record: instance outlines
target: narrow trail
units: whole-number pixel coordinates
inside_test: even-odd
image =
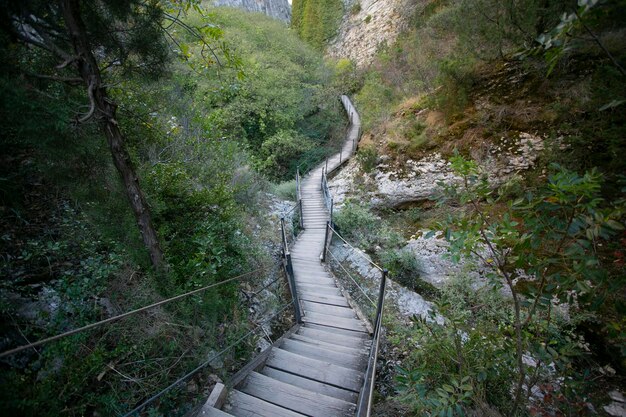
[[[301,190],[304,231],[298,237],[291,250],[291,257],[297,290],[303,315],[301,325],[295,327],[281,338],[265,354],[248,364],[240,374],[241,378],[232,382],[229,390],[215,391],[198,416],[275,417],[312,416],[319,417],[354,416],[363,384],[371,342],[371,337],[364,322],[359,318],[337,286],[333,277],[321,262],[327,223],[330,217],[321,187],[323,171],[327,168],[324,162],[316,167],[302,180]],[[342,102],[352,122],[341,152],[328,159],[327,170],[331,171],[352,154],[359,136],[360,119],[348,97],[342,96]]]

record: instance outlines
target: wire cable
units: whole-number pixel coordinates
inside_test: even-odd
[[[376,307],[377,305],[367,294],[365,290],[361,287],[347,270],[335,256],[332,252],[332,251],[329,250],[329,252],[333,258],[339,265],[353,282],[357,287],[363,294],[372,304],[372,305]]]
[[[120,417],[129,417],[135,414],[182,382],[183,382],[190,377],[207,366],[213,361],[255,332],[262,326],[259,325],[237,340],[186,374],[141,404],[122,416]],[[277,313],[260,323],[263,324],[271,320],[280,314],[286,309],[292,305],[293,301],[284,305]]]
[[[266,266],[253,271],[222,281],[182,294],[146,306],[109,318],[75,329],[53,336],[0,353],[1,358],[32,348],[63,338],[113,322],[144,311],[149,310],[154,308],[206,290],[229,283],[254,274],[267,269]]]
[[[382,273],[383,269],[383,268],[371,260],[371,259],[358,249],[353,246],[347,241],[331,226],[329,226],[333,233],[337,236],[347,245],[365,259],[372,265],[376,268],[380,270]]]

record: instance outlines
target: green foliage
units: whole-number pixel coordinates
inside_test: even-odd
[[[367,173],[371,173],[375,168],[377,164],[378,157],[378,153],[375,146],[370,145],[366,146],[363,146],[358,149],[356,156],[357,161],[358,161],[363,172]]]
[[[433,286],[420,278],[420,266],[415,254],[407,250],[387,249],[380,254],[380,260],[383,266],[388,269],[393,280],[401,284],[407,288],[416,292],[428,299],[432,299],[439,295],[439,291]]]
[[[351,94],[356,92],[361,88],[363,83],[362,76],[357,70],[355,63],[349,59],[343,58],[335,62],[334,75],[334,82],[337,86],[337,89],[343,94]]]
[[[434,96],[435,105],[446,114],[448,118],[452,118],[463,111],[468,103],[468,96],[474,80],[471,72],[472,62],[467,60],[451,60],[440,60],[439,67],[439,74],[436,81],[441,87],[440,91]]]
[[[612,59],[613,63],[621,72],[622,76],[626,75],[623,68],[616,61],[598,38],[594,35],[586,21],[593,20],[594,14],[598,15],[598,0],[579,0],[577,9],[572,12],[565,12],[561,15],[559,23],[552,29],[548,32],[542,33],[534,40],[540,45],[525,50],[521,55],[543,55],[548,66],[547,71],[548,76],[552,73],[559,61],[571,51],[576,45],[576,41],[571,41],[579,36],[575,35],[582,32],[591,33],[604,52]]]
[[[294,0],[292,6],[292,20],[291,25],[302,39],[319,49],[323,49],[327,41],[331,39],[336,33],[343,15],[343,2],[340,0]]]
[[[512,344],[503,331],[511,319],[511,309],[506,299],[493,288],[485,287],[477,289],[472,287],[471,281],[465,275],[458,275],[446,284],[437,303],[437,310],[446,316],[446,321],[443,325],[431,320],[414,319],[412,328],[395,327],[390,337],[394,339],[406,339],[409,344],[417,346],[403,362],[397,376],[399,399],[410,406],[416,415],[451,415],[460,416],[469,415],[485,401],[501,410],[505,410],[510,402],[510,383],[513,377],[514,357],[512,353]]]
[[[262,144],[258,161],[259,171],[263,173],[270,179],[279,179],[287,177],[286,174],[294,172],[293,165],[296,165],[299,159],[312,148],[312,144],[296,131],[280,131],[269,138]]]
[[[367,207],[348,200],[340,210],[336,210],[334,214],[333,220],[336,225],[343,236],[358,247],[363,248],[371,248],[380,239],[381,223],[380,218],[369,211]]]
[[[189,74],[185,91],[188,100],[194,103],[195,111],[202,111],[204,117],[198,121],[205,133],[213,137],[224,137],[246,145],[251,154],[256,156],[258,167],[274,179],[292,178],[295,173],[295,164],[284,155],[270,153],[288,148],[294,149],[302,145],[305,151],[324,147],[325,143],[343,135],[342,118],[336,88],[331,85],[332,71],[324,65],[321,54],[302,41],[292,32],[286,30],[283,24],[268,17],[259,16],[251,22],[247,13],[233,9],[218,8],[213,11],[212,18],[213,23],[220,26],[224,32],[223,40],[241,59],[241,67],[245,69],[245,77],[241,78],[239,68],[210,68],[206,70],[208,78],[199,78]],[[202,44],[190,44],[191,62],[200,63]],[[318,162],[322,155],[300,152],[297,156]],[[195,15],[190,17],[191,22],[199,25],[203,20]],[[294,141],[287,144],[289,135]],[[262,147],[271,138],[271,142]]]
[[[394,104],[397,99],[394,95],[392,87],[383,81],[383,76],[377,72],[369,72],[365,78],[364,85],[355,97],[356,104],[359,109],[364,130],[371,129],[376,123],[389,117],[391,113]]]
[[[273,193],[279,197],[285,200],[289,200],[294,201],[296,200],[296,179],[284,182],[275,185],[273,189]]]
[[[623,276],[613,276],[599,260],[598,245],[606,244],[618,232],[624,229],[623,220],[625,209],[622,203],[608,205],[601,196],[602,176],[593,170],[582,175],[556,166],[544,186],[515,201],[501,201],[502,197],[495,193],[475,162],[456,154],[450,161],[452,168],[464,180],[462,185],[447,187],[448,195],[460,204],[467,205],[469,209],[458,217],[450,219],[446,224],[446,234],[453,260],[464,256],[475,256],[491,267],[488,276],[495,289],[505,286],[512,295],[514,310],[511,329],[511,343],[515,346],[516,376],[515,401],[509,413],[523,406],[523,387],[530,372],[523,363],[522,356],[528,353],[546,363],[554,362],[562,373],[573,371],[570,364],[583,352],[579,336],[553,331],[552,324],[556,314],[554,304],[569,303],[571,315],[598,312],[611,300],[609,310],[618,299],[614,299],[616,289],[626,286]],[[612,312],[604,325],[610,327],[617,325]],[[497,215],[486,216],[496,204],[500,207]]]

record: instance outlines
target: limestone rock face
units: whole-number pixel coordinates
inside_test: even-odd
[[[252,12],[259,12],[283,21],[289,23],[291,18],[291,7],[288,0],[214,0],[213,4],[216,6],[225,6],[243,9]]]
[[[461,179],[452,172],[449,162],[436,152],[417,161],[409,160],[400,167],[389,162],[387,157],[381,157],[372,175],[363,175],[355,159],[351,160],[336,176],[329,180],[329,186],[333,195],[335,204],[340,208],[347,197],[357,195],[365,198],[372,207],[383,208],[396,208],[404,204],[424,201],[436,195],[440,190],[439,184],[451,185],[460,183]],[[517,137],[502,139],[499,143],[490,146],[486,154],[478,162],[493,187],[498,187],[513,179],[524,171],[533,168],[544,146],[543,138],[520,131]],[[361,183],[360,189],[354,184]]]
[[[346,10],[336,38],[331,41],[327,49],[327,55],[336,58],[348,58],[355,62],[358,67],[367,66],[372,60],[379,46],[384,44],[391,45],[397,37],[408,25],[416,0],[344,0]]]

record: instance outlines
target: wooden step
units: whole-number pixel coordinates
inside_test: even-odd
[[[358,394],[354,392],[326,384],[282,371],[268,366],[265,366],[261,372],[261,373],[270,377],[304,389],[340,399],[348,402],[356,404],[358,398]]]
[[[364,340],[369,340],[369,334],[363,332],[344,329],[333,327],[312,323],[307,323],[307,327],[309,328],[345,336],[358,338]]]
[[[306,324],[297,331],[297,334],[310,338],[319,340],[330,344],[334,344],[347,347],[359,349],[368,344],[368,342],[362,339],[351,336],[342,335],[330,332],[322,331],[308,327],[309,325]]]
[[[326,361],[344,367],[353,369],[358,371],[364,367],[364,357],[360,355],[353,355],[349,353],[336,351],[331,348],[318,345],[312,345],[305,342],[292,339],[285,339],[281,345],[280,348],[287,351],[311,358]]]
[[[351,318],[357,318],[356,314],[351,308],[345,307],[341,307],[333,306],[325,304],[321,304],[308,301],[302,301],[302,305],[305,311],[309,311],[333,315],[338,317]]]
[[[342,345],[326,342],[319,339],[314,339],[304,336],[300,334],[294,333],[289,338],[289,339],[301,341],[308,344],[330,349],[340,352],[348,353],[354,355],[358,355],[366,357],[369,355],[369,350],[368,346],[356,347],[350,347]]]
[[[278,417],[300,417],[304,415],[275,405],[237,390],[231,390],[229,394],[227,405],[224,408],[227,412],[238,417],[263,417],[267,416]]]
[[[326,294],[331,295],[342,296],[340,290],[334,285],[328,285],[308,284],[302,283],[298,288],[305,291],[309,291],[321,294]]]
[[[299,291],[299,295],[302,300],[311,301],[325,304],[348,307],[350,307],[345,298],[341,297],[326,295],[321,295],[306,291],[302,291],[298,290]]]
[[[300,277],[296,275],[296,283],[298,284],[303,283],[301,284],[323,285],[335,285],[335,281],[330,278],[326,278],[320,277],[316,278],[308,277]]]
[[[365,326],[360,320],[347,318],[336,317],[331,315],[323,314],[316,312],[308,312],[303,319],[306,323],[316,324],[331,327],[333,328],[349,330],[357,332],[363,332],[367,333],[367,330]]]
[[[203,407],[201,411],[195,416],[198,417],[233,417],[232,414],[227,413],[221,410],[217,409],[213,407]]]
[[[278,406],[312,417],[345,416],[353,416],[356,409],[355,405],[346,401],[298,387],[256,372],[252,372],[246,379],[244,383],[239,390],[250,395],[261,399]]]
[[[362,387],[363,379],[363,373],[355,370],[339,366],[326,361],[314,359],[299,355],[280,349],[274,348],[270,353],[267,361],[267,365],[283,371],[352,391],[359,392]]]

